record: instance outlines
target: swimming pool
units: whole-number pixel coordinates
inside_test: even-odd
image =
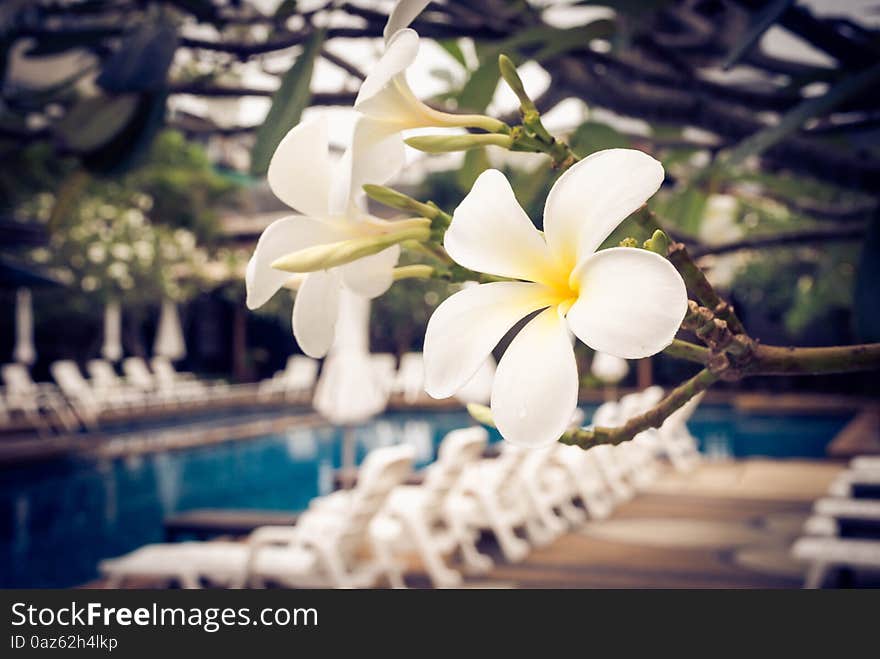
[[[342,464],[342,431],[328,427],[291,430],[280,434],[189,449],[106,460],[69,459],[38,463],[0,471],[0,587],[68,587],[96,578],[96,564],[102,558],[119,555],[144,544],[162,540],[162,519],[172,513],[195,508],[247,508],[297,511],[306,507],[310,499],[331,489],[333,472]],[[716,455],[756,455],[821,457],[826,445],[848,420],[841,416],[745,416],[729,407],[704,405],[689,424],[706,452]],[[372,449],[406,440],[415,445],[419,467],[430,462],[445,432],[471,423],[465,411],[389,413],[356,430],[355,444],[358,462]]]

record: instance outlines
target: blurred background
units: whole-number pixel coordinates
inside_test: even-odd
[[[347,320],[370,355],[377,404],[353,404],[371,396],[355,386],[312,402],[326,367],[303,356],[290,332],[290,296],[281,293],[255,313],[244,307],[244,268],[264,227],[290,213],[265,184],[267,164],[281,136],[301,120],[322,112],[330,117],[332,146],[339,155],[348,146],[356,115],[351,108],[361,81],[383,52],[382,31],[394,2],[295,0],[7,0],[0,8],[0,270],[0,361],[3,365],[0,452],[0,586],[72,586],[96,582],[98,561],[177,533],[234,534],[280,519],[243,514],[292,514],[335,489],[374,447],[411,443],[420,468],[436,460],[436,447],[448,431],[471,424],[462,403],[485,401],[492,372],[460,400],[432,401],[421,390],[421,342],[430,312],[455,289],[439,281],[402,281]],[[691,0],[646,2],[452,0],[431,4],[413,23],[423,42],[407,78],[417,96],[444,110],[486,113],[516,123],[518,100],[499,80],[497,54],[512,56],[549,129],[583,155],[614,146],[642,149],[662,160],[668,177],[650,205],[676,239],[683,241],[756,338],[766,343],[817,346],[880,341],[879,98],[880,8],[875,2]],[[799,585],[805,569],[787,551],[813,504],[840,473],[842,459],[877,450],[877,372],[834,376],[757,378],[717,385],[691,418],[689,436],[710,463],[702,478],[669,473],[663,497],[684,486],[713,503],[657,515],[638,509],[628,516],[650,522],[575,535],[598,546],[566,546],[548,563],[573,566],[585,585],[686,585],[687,577],[614,579],[621,567],[589,563],[611,541],[640,546],[645,537],[723,537],[685,548],[712,556],[707,585]],[[493,166],[507,172],[522,205],[537,222],[556,175],[545,157],[488,148],[433,157],[413,150],[394,187],[452,212],[481,171]],[[628,392],[674,386],[696,370],[664,355],[605,370],[587,347],[578,343],[584,413]],[[540,569],[536,574],[496,572],[484,584],[565,586],[572,576]],[[726,530],[701,526],[721,501],[744,499]],[[733,567],[712,562],[731,547],[751,550]],[[637,222],[627,222],[607,242],[641,235]],[[699,528],[662,525],[683,514]]]

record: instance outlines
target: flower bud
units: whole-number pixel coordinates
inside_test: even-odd
[[[490,408],[484,405],[474,403],[470,403],[466,405],[468,412],[474,420],[483,425],[495,428],[495,425]]]
[[[658,229],[653,233],[652,237],[643,243],[644,248],[665,257],[667,255],[670,241],[667,235],[663,231]]]
[[[513,62],[508,56],[501,54],[498,59],[500,74],[507,84],[519,99],[523,113],[535,109],[533,101],[526,92],[522,81]]]
[[[489,145],[493,145],[508,149],[512,146],[513,141],[510,135],[490,133],[486,134],[442,135],[433,135],[412,137],[405,140],[408,145],[418,150],[430,153],[440,153],[462,151]]]
[[[434,219],[440,211],[436,208],[428,204],[420,202],[408,196],[390,188],[384,186],[372,184],[364,184],[363,189],[368,197],[389,207],[404,211],[416,213],[418,215],[430,219]]]
[[[271,263],[272,268],[294,273],[324,270],[341,265],[378,253],[391,246],[405,240],[426,240],[430,235],[429,228],[411,228],[406,230],[318,245],[303,249],[284,256]]]

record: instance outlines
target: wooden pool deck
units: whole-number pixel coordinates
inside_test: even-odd
[[[558,588],[798,588],[803,582],[803,568],[787,554],[791,543],[797,537],[815,499],[824,494],[840,467],[832,462],[745,460],[703,465],[691,474],[665,473],[652,488],[617,508],[609,519],[593,523],[569,533],[547,547],[534,550],[522,564],[510,565],[499,561],[486,579],[468,581],[472,587]]]
[[[609,519],[591,523],[566,534],[548,546],[534,549],[523,562],[512,566],[501,561],[497,547],[489,538],[480,547],[496,559],[495,567],[485,577],[465,579],[465,588],[796,588],[802,585],[803,569],[787,554],[790,543],[797,537],[815,499],[823,495],[842,465],[825,461],[754,459],[703,464],[691,474],[677,474],[668,469],[651,488],[616,509]],[[407,580],[411,587],[428,587],[428,581],[413,558]],[[132,586],[149,587],[150,583],[137,583]],[[88,586],[102,587],[100,580]]]

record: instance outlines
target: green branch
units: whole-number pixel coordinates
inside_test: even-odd
[[[788,347],[764,345],[759,344],[754,348],[752,361],[744,368],[744,375],[813,375],[873,370],[880,370],[880,343],[844,346],[822,347]]]
[[[719,296],[709,282],[702,271],[692,259],[683,243],[672,243],[669,248],[667,257],[676,268],[684,280],[688,290],[699,300],[701,304],[709,309],[720,319],[725,321],[730,331],[736,334],[745,334],[745,328],[735,313],[733,307]]]
[[[713,372],[708,369],[703,369],[697,374],[674,389],[654,407],[642,414],[631,418],[622,426],[614,428],[601,427],[570,430],[559,439],[563,444],[574,445],[586,449],[601,444],[619,444],[650,428],[659,428],[671,414],[680,408],[696,395],[705,390],[721,377],[720,373]]]
[[[708,349],[699,345],[678,339],[674,339],[671,345],[662,351],[663,353],[672,357],[688,361],[699,363],[704,365],[708,363],[710,353]]]

